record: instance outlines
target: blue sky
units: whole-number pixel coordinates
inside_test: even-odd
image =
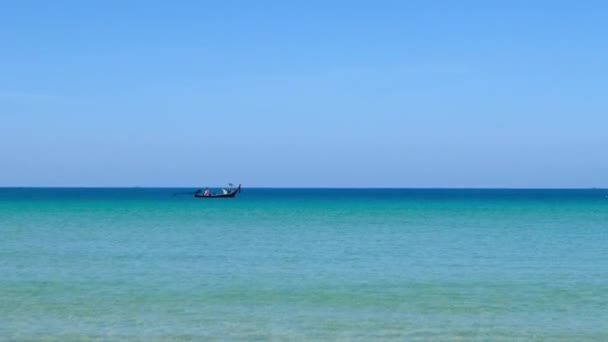
[[[0,7],[0,186],[203,186],[239,182],[249,186],[464,187],[608,187],[608,3],[595,1],[91,1],[4,1]]]

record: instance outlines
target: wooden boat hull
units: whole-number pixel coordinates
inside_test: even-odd
[[[194,196],[197,198],[234,198],[236,194],[236,191],[233,191],[227,194],[221,194],[213,195],[213,194],[208,196],[202,195],[204,194],[196,193]]]

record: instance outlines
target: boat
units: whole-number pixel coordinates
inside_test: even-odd
[[[226,190],[227,189],[222,189],[222,192],[211,193],[208,188],[204,191],[200,189],[195,192],[194,193],[194,197],[197,198],[231,198],[235,197],[238,192],[239,194],[241,190],[241,186],[240,183],[236,189],[232,189],[232,187]]]

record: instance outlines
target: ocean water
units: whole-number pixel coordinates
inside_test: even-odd
[[[234,199],[196,199],[182,193],[188,189],[141,189],[0,189],[0,341],[142,340],[147,341],[200,340],[329,340],[347,341],[391,340],[492,341],[528,340],[608,341],[608,190],[568,190],[246,189]]]

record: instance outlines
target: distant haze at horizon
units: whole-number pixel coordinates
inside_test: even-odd
[[[550,1],[492,4],[477,0],[441,5],[419,2],[354,3],[350,2],[268,2],[264,5],[245,2],[159,4],[69,1],[60,3],[18,2],[0,4],[0,187],[44,186],[57,187],[199,187],[241,183],[247,187],[388,187],[411,188],[608,188],[608,105],[605,92],[608,75],[608,21],[608,4],[596,0],[577,5]]]

